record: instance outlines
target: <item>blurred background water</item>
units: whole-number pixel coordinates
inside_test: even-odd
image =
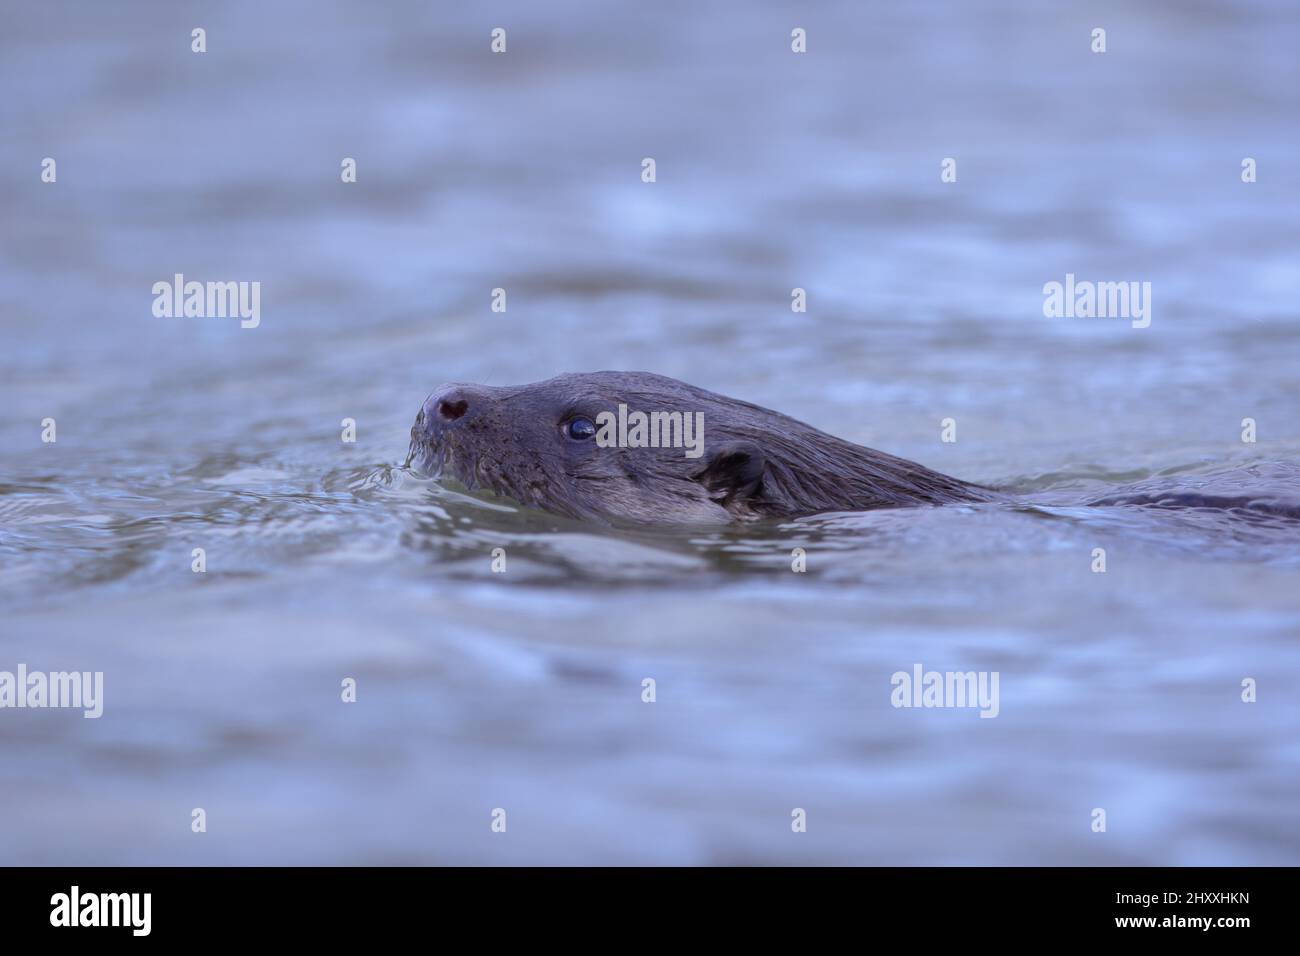
[[[1292,522],[1077,504],[1130,482],[1252,483],[1252,495],[1296,498],[1299,233],[1300,16],[1293,2],[526,4],[241,2],[11,4],[0,37],[0,669],[104,671],[105,712],[0,711],[0,861],[11,863],[508,863],[1293,864],[1300,861],[1300,539]],[[650,369],[786,412],[834,433],[968,479],[1018,489],[1050,509],[978,506],[826,516],[753,529],[615,534],[455,492],[402,472],[410,423],[428,391],[445,380],[507,384],[602,368]],[[918,662],[931,669],[999,671],[1001,714],[891,708],[889,676]],[[151,285],[174,275],[262,283],[262,321],[153,317]],[[1043,283],[1079,279],[1152,282],[1152,324],[1043,317]],[[808,573],[790,573],[792,547],[808,549]],[[508,30],[508,53],[488,52],[493,27]],[[341,158],[357,159],[358,182],[340,183]],[[508,551],[508,573],[490,574],[489,552]],[[791,808],[807,809],[808,833],[791,833]],[[494,807],[508,810],[507,835],[488,829]],[[808,290],[807,314],[790,311],[791,288]],[[42,158],[57,159],[58,183],[39,181]],[[1241,183],[1242,157],[1257,159],[1258,183]],[[191,808],[207,810],[208,833],[190,832]],[[1244,677],[1258,680],[1259,703],[1240,702]],[[807,29],[808,53],[790,52],[792,28]],[[943,158],[957,158],[958,182],[939,182]],[[640,182],[642,157],[656,158],[658,182]],[[1089,51],[1092,28],[1107,29],[1107,53]],[[358,703],[339,702],[346,676],[358,680]],[[44,417],[57,419],[57,444],[39,441]],[[944,417],[957,419],[958,442],[939,442]],[[1258,443],[1240,442],[1244,417],[1258,421]],[[340,442],[341,419],[357,420],[357,443]],[[190,52],[190,30],[202,26],[209,52]],[[508,312],[489,310],[494,287],[507,289]],[[1107,573],[1091,573],[1094,547],[1107,549]],[[1094,807],[1107,809],[1107,833],[1090,831]]]

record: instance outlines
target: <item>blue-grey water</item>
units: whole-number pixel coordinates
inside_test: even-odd
[[[0,669],[103,671],[104,713],[0,708],[0,863],[434,863],[1297,864],[1300,854],[1300,522],[1249,510],[1083,505],[1124,488],[1201,489],[1264,506],[1300,502],[1300,65],[1300,16],[1294,3],[654,4],[247,3],[11,4],[0,42]],[[840,436],[1017,493],[1019,503],[838,514],[736,529],[608,531],[440,485],[402,470],[415,411],[440,381],[511,384],[595,369],[647,369],[780,410]],[[924,668],[1000,674],[1000,713],[891,707],[891,674]],[[1042,287],[1065,278],[1151,282],[1151,321],[1044,317]],[[187,279],[261,282],[261,322],[153,315],[154,282]],[[489,51],[492,28],[507,29],[507,52]],[[1107,53],[1090,51],[1092,28],[1107,29]],[[808,53],[790,51],[793,28],[807,30]],[[791,572],[792,548],[807,550],[807,573]],[[341,183],[342,158],[357,160],[357,182]],[[190,52],[193,28],[206,29],[207,53]],[[944,158],[957,159],[957,182],[939,181]]]

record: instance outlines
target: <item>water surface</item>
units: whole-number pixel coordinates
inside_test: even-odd
[[[508,4],[487,12],[416,3],[302,4],[44,4],[12,10],[0,41],[0,455],[0,668],[103,670],[106,712],[0,711],[0,861],[20,863],[701,863],[1294,864],[1300,860],[1300,537],[1294,522],[1257,513],[1083,504],[1126,487],[1248,489],[1249,500],[1296,501],[1300,270],[1298,17],[1290,3],[907,6],[688,5]],[[839,435],[1020,496],[1015,503],[833,515],[739,529],[607,531],[447,488],[401,470],[414,413],[440,381],[515,383],[608,367],[656,371],[786,412]],[[153,317],[151,285],[174,275],[262,282],[262,323]],[[1041,288],[1065,277],[1152,282],[1153,323],[1044,318]],[[1001,713],[891,708],[890,675],[913,667],[1000,673]],[[489,29],[508,28],[508,54],[488,53]],[[791,27],[808,29],[809,54],[789,53]],[[1087,35],[1106,25],[1110,52],[1090,54]],[[193,26],[208,29],[208,54],[188,51]],[[358,183],[338,181],[343,156],[358,159]],[[939,183],[942,158],[958,158],[958,182]],[[1240,182],[1241,157],[1258,160],[1258,183]],[[44,156],[58,159],[58,183],[39,182]],[[808,313],[790,311],[791,288],[808,290]],[[358,681],[357,704],[339,702],[343,677]],[[639,181],[643,157],[657,159],[658,182]],[[192,808],[207,810],[208,833],[190,832]],[[495,807],[508,810],[507,835],[488,828]],[[808,811],[808,832],[790,832],[793,807]],[[1241,702],[1242,679],[1258,681],[1258,703]],[[43,418],[57,420],[57,443],[40,442]],[[791,572],[792,548],[807,550],[807,573]],[[1107,833],[1091,832],[1093,808],[1107,810]]]

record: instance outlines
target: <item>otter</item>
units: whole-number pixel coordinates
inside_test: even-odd
[[[780,413],[653,373],[607,371],[564,375],[528,385],[503,387],[463,384],[443,384],[428,397],[416,417],[406,464],[427,477],[452,477],[470,489],[483,488],[552,513],[609,524],[707,524],[793,518],[819,513],[994,500],[995,491],[936,472],[919,464],[840,439]],[[617,411],[622,425],[628,408],[664,423],[670,416],[703,423],[702,448],[610,446],[597,438]]]

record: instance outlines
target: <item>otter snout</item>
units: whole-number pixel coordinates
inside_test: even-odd
[[[418,412],[411,430],[411,445],[407,460],[408,466],[415,462],[418,470],[432,477],[440,475],[455,447],[461,443],[456,440],[456,435],[485,410],[490,400],[484,388],[460,384],[444,384],[431,393]]]
[[[500,390],[487,386],[448,383],[440,386],[428,396],[418,412],[411,430],[411,445],[407,464],[416,463],[417,470],[431,477],[438,477],[448,468],[464,472],[460,480],[472,485],[479,458],[477,447],[500,412]]]
[[[475,414],[481,411],[487,401],[486,393],[472,386],[457,384],[446,384],[435,390],[427,399],[417,416],[416,431],[425,441],[436,441],[443,430],[460,426],[473,418]]]

